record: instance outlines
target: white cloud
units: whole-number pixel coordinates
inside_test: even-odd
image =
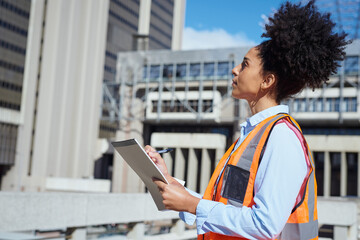
[[[244,33],[231,34],[227,32],[223,29],[203,30],[196,30],[190,27],[185,27],[183,34],[182,50],[199,49],[208,49],[219,48],[232,47],[249,46],[253,46],[257,44],[248,38]]]

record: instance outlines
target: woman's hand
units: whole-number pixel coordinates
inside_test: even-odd
[[[153,179],[154,182],[158,187],[163,198],[163,205],[164,203],[166,209],[178,211],[185,211],[194,214],[196,214],[196,208],[200,200],[200,198],[195,197],[188,193],[182,185],[175,180],[176,181],[169,182],[169,184],[167,184],[162,181],[158,179]]]
[[[164,160],[160,155],[160,154],[155,151],[157,150],[147,144],[144,149],[145,149],[145,151],[154,162],[163,174],[164,175],[166,179],[170,180],[171,176],[169,175],[167,167]]]

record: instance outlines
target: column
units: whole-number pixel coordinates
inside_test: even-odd
[[[331,193],[330,190],[331,190],[330,186],[331,182],[331,167],[330,154],[327,150],[325,153],[324,151],[324,197],[329,197]]]
[[[137,44],[136,49],[139,50],[148,50],[148,39],[150,26],[151,6],[152,1],[150,0],[140,0],[139,13],[139,14],[138,35],[136,40]]]
[[[181,42],[182,44],[182,39],[184,24],[185,14],[185,10],[186,0],[174,0],[173,17],[172,39],[172,50],[181,50],[182,47]]]
[[[357,177],[357,195],[360,196],[360,152],[358,152],[357,160],[358,162]]]
[[[32,175],[46,177],[50,174],[57,177],[91,177],[93,173],[93,164],[96,148],[99,124],[99,109],[103,71],[107,21],[109,1],[92,1],[80,0],[78,1],[48,1],[47,4],[40,76],[40,81],[34,142],[33,155]]]
[[[223,148],[218,148],[220,149],[216,149],[215,158],[215,169],[217,165],[220,161],[225,152],[225,149]]]
[[[129,231],[126,237],[127,239],[131,239],[138,240],[144,239],[145,228],[145,224],[141,222],[142,223],[135,223],[134,227]]]
[[[185,151],[184,150],[180,148],[176,148],[175,157],[174,177],[179,178],[177,179],[185,180],[187,179],[184,179],[185,167],[185,162],[186,162],[183,151]]]
[[[150,24],[151,6],[151,0],[140,0],[139,13],[139,17],[138,34],[144,35],[148,35],[149,34]]]
[[[172,158],[172,155],[170,153],[166,153],[162,155],[163,158],[166,164],[169,174],[172,175],[173,162],[174,162]],[[164,149],[168,148],[169,147],[164,147]]]
[[[187,172],[187,177],[186,182],[187,180],[187,187],[191,190],[196,191],[197,177],[197,173],[198,163],[194,148],[190,148],[189,151],[188,165]]]
[[[71,235],[71,239],[74,240],[86,240],[86,228],[76,228],[72,234]]]
[[[180,236],[184,233],[185,229],[185,222],[184,222],[180,219],[176,219],[175,222],[171,228],[170,232],[173,233],[175,233]]]
[[[205,191],[211,176],[210,174],[211,162],[211,161],[208,150],[204,148],[202,150],[201,169],[200,188],[200,192],[202,195]]]
[[[340,169],[341,173],[340,178],[341,179],[340,184],[340,196],[346,196],[347,194],[347,165],[346,154],[345,152],[341,152],[341,164]]]

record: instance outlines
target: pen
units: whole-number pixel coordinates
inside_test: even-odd
[[[169,148],[165,149],[157,151],[156,152],[160,154],[162,153],[166,153],[170,152],[174,150],[173,148]]]

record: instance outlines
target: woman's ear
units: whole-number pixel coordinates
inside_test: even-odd
[[[268,73],[266,74],[265,75],[263,81],[261,84],[261,89],[264,90],[269,90],[273,88],[277,84],[275,84],[277,79],[275,74],[273,73]]]

